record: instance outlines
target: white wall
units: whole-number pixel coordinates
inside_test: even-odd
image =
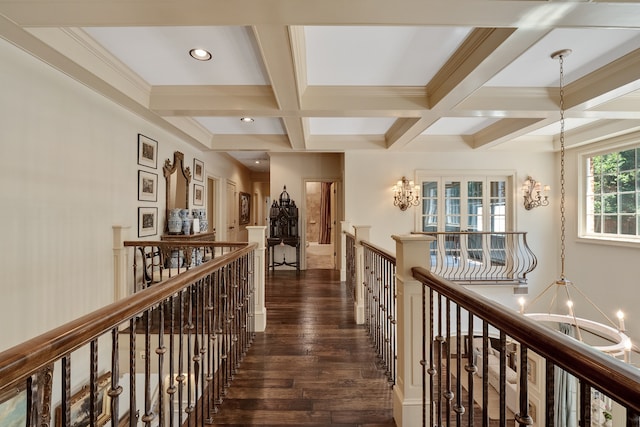
[[[421,212],[419,207],[402,211],[393,205],[392,187],[403,176],[413,180],[417,170],[458,170],[466,172],[474,170],[514,170],[517,176],[514,188],[514,198],[517,208],[514,230],[527,232],[528,243],[538,259],[539,267],[529,276],[529,294],[535,295],[555,279],[557,260],[553,237],[557,235],[557,224],[559,185],[555,185],[557,167],[553,153],[529,153],[487,150],[483,151],[426,153],[350,152],[345,154],[345,219],[353,225],[368,225],[372,226],[370,236],[373,243],[395,254],[395,243],[390,236],[394,234],[404,234],[415,231],[415,219]],[[526,211],[522,203],[521,185],[528,174],[552,186],[549,206]],[[518,296],[514,296],[511,288],[485,287],[482,293],[516,309]]]
[[[250,190],[246,172],[222,155],[201,152],[158,127],[143,120],[6,42],[0,40],[0,118],[0,157],[4,164],[0,171],[0,223],[3,227],[0,266],[2,277],[0,284],[3,308],[0,312],[0,324],[5,326],[0,337],[0,351],[114,301],[112,225],[129,226],[126,239],[137,240],[137,210],[139,206],[158,206],[160,219],[158,232],[162,233],[164,221],[165,189],[162,166],[166,158],[173,160],[173,151],[178,150],[184,152],[186,165],[192,168],[194,157],[204,161],[206,171],[222,178],[232,177]],[[158,166],[155,170],[137,165],[138,132],[158,141]],[[137,197],[138,169],[158,174],[158,202],[138,202]],[[193,183],[190,189],[191,204],[193,200]]]

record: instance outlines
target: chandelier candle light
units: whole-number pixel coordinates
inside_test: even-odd
[[[609,341],[608,345],[594,345],[593,347],[610,355],[617,356],[624,355],[624,362],[630,362],[630,353],[632,346],[630,338],[625,334],[624,315],[622,311],[617,311],[618,324],[616,324],[565,276],[565,232],[566,228],[565,211],[565,125],[564,102],[564,58],[572,52],[568,48],[551,54],[551,58],[559,60],[560,66],[560,79],[559,92],[560,114],[560,187],[561,191],[560,202],[560,221],[561,225],[560,242],[560,257],[561,273],[559,279],[547,286],[530,304],[536,303],[548,290],[555,288],[555,293],[552,297],[548,312],[526,313],[524,298],[520,298],[519,302],[521,314],[538,321],[545,322],[554,322],[570,324],[575,328],[578,340],[583,341],[582,330],[588,331]],[[576,308],[575,303],[571,296],[570,289],[577,291],[609,324],[579,317],[575,313]],[[525,191],[525,205],[526,209],[548,204],[546,196],[540,196],[539,184],[529,176],[523,187]],[[558,292],[561,288],[565,292],[568,314],[557,314],[551,312],[551,306],[558,301]],[[527,193],[531,198],[531,207],[527,207]]]
[[[398,206],[404,212],[409,206],[418,206],[420,202],[420,185],[415,185],[413,181],[409,181],[404,177],[400,180],[399,180],[393,188],[394,198],[394,206]]]

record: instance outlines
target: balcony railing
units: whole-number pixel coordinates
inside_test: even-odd
[[[432,236],[436,238],[431,244],[430,250],[431,268],[433,273],[452,281],[465,284],[504,283],[519,285],[527,285],[527,275],[537,267],[537,258],[528,246],[525,232],[425,232],[416,234],[423,234]]]
[[[554,394],[555,383],[570,382],[571,375],[576,378],[575,410],[564,414],[565,419],[571,417],[576,426],[604,426],[606,412],[614,417],[614,426],[624,425],[640,427],[640,370],[614,358],[482,296],[470,288],[443,278],[426,268],[434,258],[433,249],[448,241],[445,233],[434,236],[415,234],[408,236],[393,236],[399,257],[395,257],[367,242],[370,227],[358,225],[353,239],[356,255],[347,257],[347,263],[356,262],[355,266],[346,268],[355,270],[356,320],[362,304],[364,314],[362,322],[370,334],[381,359],[395,362],[394,389],[394,417],[398,426],[483,425],[541,425],[545,426],[566,425],[555,419],[556,402],[560,397]],[[492,262],[497,266],[513,263],[507,260],[510,252],[504,251]],[[515,245],[526,244],[523,233],[509,233]],[[397,347],[386,360],[384,352],[388,341]],[[533,257],[522,271],[528,272],[536,265]],[[460,242],[470,237],[468,233],[454,233]],[[487,247],[491,233],[480,233]],[[484,252],[483,259],[490,260],[489,252]],[[384,322],[392,318],[388,330]],[[467,256],[458,251],[459,258]],[[459,247],[469,248],[464,242]]]
[[[226,393],[233,377],[254,337],[254,302],[256,275],[255,244],[245,244],[240,248],[183,272],[66,324],[0,353],[0,396],[24,403],[21,410],[13,416],[23,419],[20,425],[69,426],[81,422],[85,425],[104,425],[108,419],[111,425],[141,425],[180,426],[187,421],[211,421]]]
[[[616,425],[640,426],[640,371],[634,367],[554,330],[450,281],[443,279],[424,268],[412,268],[413,275],[423,285],[422,302],[424,309],[421,323],[427,326],[423,334],[422,362],[414,369],[422,369],[424,385],[428,385],[423,396],[423,425],[442,425],[442,420],[452,420],[456,426],[466,425],[477,416],[484,426],[490,424],[489,393],[498,395],[497,416],[500,425],[506,425],[515,418],[517,424],[521,426],[533,425],[553,426],[558,424],[556,408],[569,411],[564,417],[581,426],[604,425],[603,408],[599,402],[611,399],[616,403],[606,408],[616,416],[614,406],[619,405],[620,409]],[[576,381],[576,407],[572,413],[568,403],[555,404],[562,395],[554,393],[554,387]],[[474,403],[474,387],[479,387],[482,398]],[[463,383],[469,399],[462,400]],[[570,390],[563,395],[571,395]]]
[[[396,264],[395,257],[382,249],[365,242],[361,242],[363,249],[364,274],[363,278],[364,294],[364,315],[365,323],[369,336],[378,356],[380,364],[384,367],[389,381],[393,384],[396,378],[396,365],[397,361],[396,344],[396,286],[395,282]]]
[[[195,241],[124,241],[122,246],[133,248],[132,260],[133,258],[132,272],[135,285],[134,292],[165,280],[215,258],[246,246],[246,243],[193,240]]]

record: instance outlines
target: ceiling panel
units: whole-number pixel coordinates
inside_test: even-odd
[[[519,87],[544,87],[557,86],[559,81],[559,68],[558,61],[551,58],[551,53],[564,49],[572,49],[571,54],[565,58],[565,83],[569,83],[590,73],[612,61],[640,47],[640,29],[591,29],[563,28],[553,30],[545,37],[529,49],[493,78],[487,82],[486,86]]]
[[[122,28],[104,27],[83,28],[97,41],[151,85],[263,85],[269,83],[258,53],[253,35],[248,27],[232,26],[212,26],[210,27],[128,27]],[[211,61],[196,61],[188,54],[192,48],[203,48],[213,55]]]
[[[305,30],[307,61],[307,80],[309,85],[400,86],[426,85],[472,29],[463,27],[435,27],[333,26],[307,26]]]

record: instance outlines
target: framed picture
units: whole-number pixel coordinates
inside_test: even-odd
[[[197,206],[201,206],[203,205],[204,193],[204,186],[200,185],[194,184],[193,204]]]
[[[538,374],[537,357],[530,355],[528,355],[527,366],[527,375],[530,386],[537,388],[538,384]]]
[[[138,207],[138,237],[145,237],[155,235],[157,234],[158,208],[156,207]]]
[[[148,201],[157,202],[157,192],[158,176],[157,174],[141,170],[138,170],[138,201]]]
[[[150,167],[156,169],[157,167],[157,149],[158,143],[154,140],[147,137],[141,134],[138,134],[138,164],[144,166]]]
[[[69,402],[70,406],[70,423],[71,427],[81,427],[90,425],[90,388],[88,383],[79,392],[72,396]],[[111,373],[109,372],[98,378],[98,382],[97,386],[98,390],[98,405],[97,426],[102,427],[111,419],[110,406],[110,399],[108,395],[111,379]],[[61,405],[56,408],[55,419],[55,423],[56,427],[62,427],[62,408]]]
[[[5,426],[21,426],[26,425],[26,420],[27,402],[26,391],[23,386],[22,389],[13,388],[0,396],[0,425]]]
[[[250,194],[241,192],[239,194],[239,225],[248,224],[250,221],[250,217],[251,209],[250,211],[251,205],[250,207],[251,201]]]
[[[193,174],[194,180],[202,182],[204,179],[204,163],[198,159],[194,159]]]

